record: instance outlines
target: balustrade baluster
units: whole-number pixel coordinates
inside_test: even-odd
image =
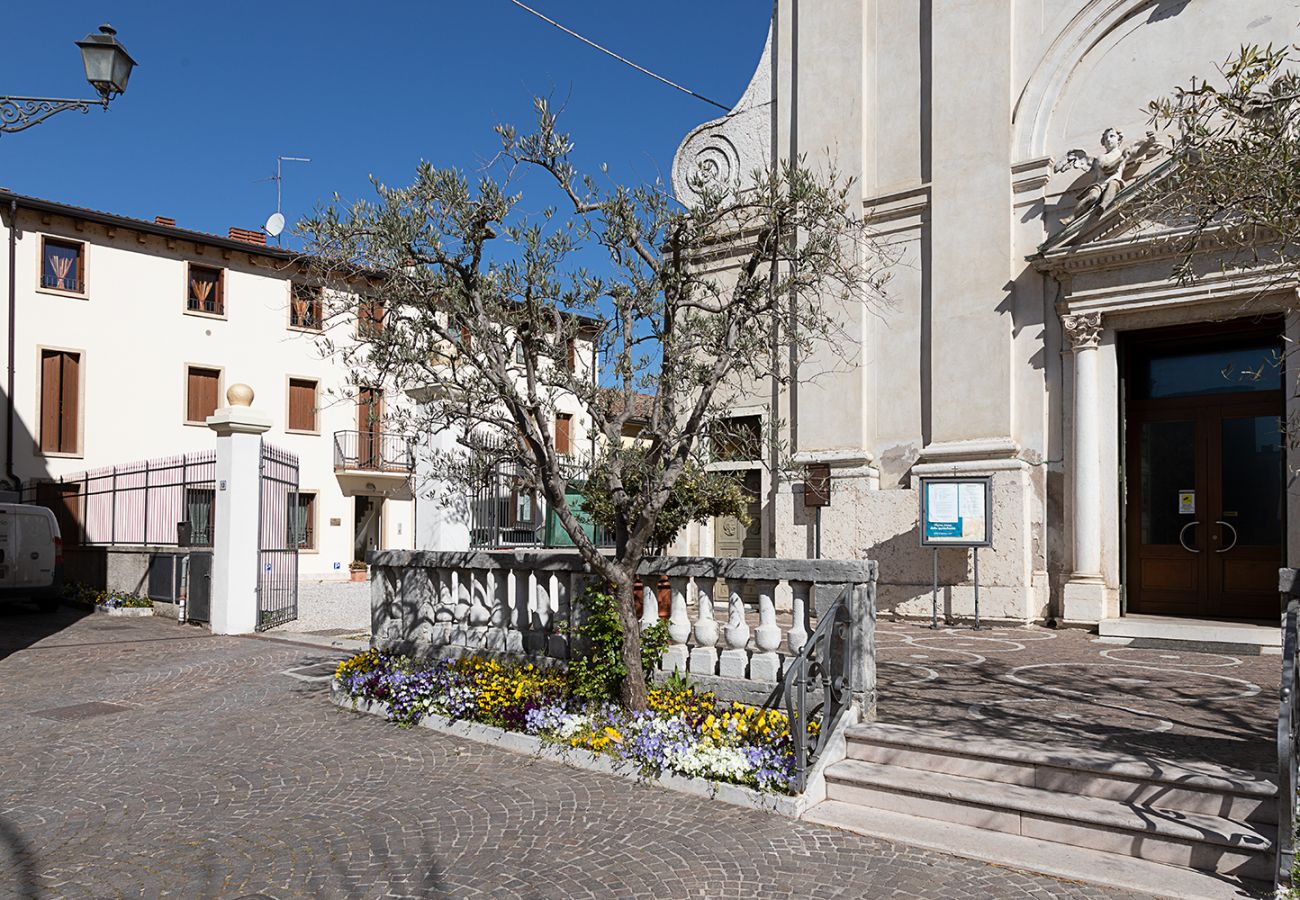
[[[657,582],[658,576],[653,574],[647,574],[643,576],[642,593],[642,610],[640,620],[640,628],[642,633],[659,622],[657,590],[655,586]]]
[[[747,677],[749,661],[747,647],[750,632],[745,617],[745,611],[743,599],[743,579],[727,579],[729,598],[729,619],[725,631],[727,649],[722,652],[719,664],[719,674],[724,677],[742,679]]]
[[[755,681],[774,682],[779,680],[781,665],[780,655],[775,652],[780,645],[781,639],[780,630],[776,623],[774,597],[777,582],[762,579],[758,583],[760,622],[754,633],[757,651],[750,659],[750,678]]]
[[[547,631],[546,654],[552,658],[565,659],[568,655],[567,636],[562,632],[567,626],[569,582],[566,572],[564,579],[559,572],[550,572],[548,580],[548,600],[551,613],[550,626]]]
[[[506,568],[504,580],[504,593],[506,609],[505,624],[506,635],[505,640],[507,653],[524,653],[524,638],[528,625],[528,612],[526,602],[520,604],[520,588],[521,580],[518,570]]]
[[[689,669],[692,674],[716,675],[718,660],[717,644],[719,636],[719,630],[714,613],[714,590],[716,578],[694,578],[698,609],[697,619],[694,629],[696,645],[690,652],[690,664]]]
[[[793,656],[784,661],[787,669],[794,656],[798,655],[807,642],[809,635],[807,610],[811,594],[809,582],[790,582],[792,597],[792,624],[787,636],[787,644]]]
[[[663,666],[666,671],[679,672],[687,671],[689,652],[687,645],[691,629],[686,607],[686,578],[672,577],[670,581],[672,593],[672,604],[668,627],[669,635],[672,643],[664,654]]]

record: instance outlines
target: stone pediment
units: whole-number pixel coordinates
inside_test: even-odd
[[[1188,228],[1186,221],[1158,220],[1139,208],[1137,197],[1170,173],[1178,162],[1171,158],[1138,177],[1123,189],[1108,207],[1075,220],[1064,226],[1039,246],[1038,251],[1030,260],[1037,261],[1109,250],[1122,253],[1124,247],[1149,246],[1151,242],[1176,235]]]
[[[740,187],[754,170],[769,168],[774,147],[772,116],[773,93],[772,30],[770,26],[757,69],[738,103],[725,115],[696,127],[684,138],[674,156],[672,167],[672,183],[675,195],[680,202],[688,206],[700,198],[696,186],[702,182]]]

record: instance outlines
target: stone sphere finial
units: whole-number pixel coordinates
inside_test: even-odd
[[[230,386],[226,393],[228,404],[232,407],[250,407],[254,398],[254,393],[252,388],[246,384],[241,383],[237,383]]]

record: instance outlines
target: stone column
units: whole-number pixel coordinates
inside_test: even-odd
[[[261,436],[272,427],[271,417],[250,407],[255,394],[249,386],[235,383],[227,391],[228,406],[219,409],[207,419],[207,425],[217,434],[215,472],[217,484],[211,584],[211,631],[217,634],[241,634],[255,631],[257,623],[257,589],[260,498]]]
[[[1072,574],[1066,586],[1062,614],[1066,620],[1096,622],[1110,613],[1102,571],[1101,537],[1102,525],[1100,466],[1100,415],[1098,389],[1098,348],[1102,331],[1101,313],[1063,316],[1063,326],[1074,353],[1074,374],[1073,447],[1070,462],[1072,489],[1073,561]]]

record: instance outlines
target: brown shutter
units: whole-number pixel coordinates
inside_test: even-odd
[[[216,411],[218,404],[218,391],[220,376],[219,369],[191,368],[187,372],[187,397],[186,420],[192,422],[203,422]]]
[[[576,344],[575,339],[569,338],[566,343],[566,363],[568,371],[572,372],[576,372]]]
[[[41,351],[41,398],[40,421],[40,449],[45,452],[58,452],[61,414],[60,406],[62,365],[61,360],[62,354],[56,351]]]
[[[556,452],[563,455],[568,455],[570,452],[570,427],[571,417],[567,415],[561,414],[556,416],[555,425],[555,442]]]
[[[316,494],[308,494],[304,513],[306,518],[305,527],[305,547],[308,549],[315,549],[314,531]]]
[[[289,386],[289,428],[293,430],[308,431],[316,431],[315,399],[316,389],[316,382],[303,379],[290,379]]]
[[[61,401],[60,452],[67,453],[75,453],[78,449],[79,403],[79,354],[62,353]]]

